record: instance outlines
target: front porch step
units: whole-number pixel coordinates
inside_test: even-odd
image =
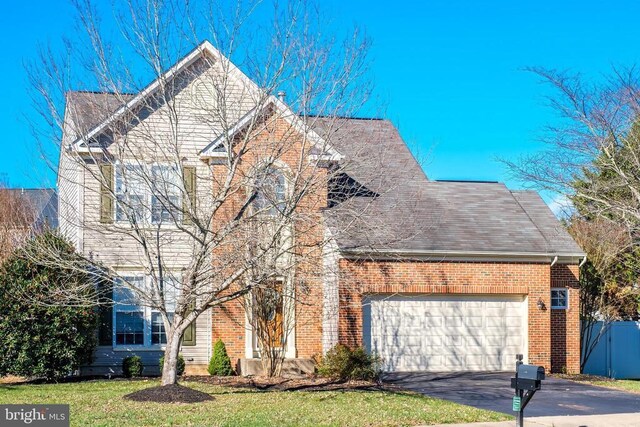
[[[289,378],[298,378],[314,373],[315,369],[315,362],[311,359],[307,359],[298,358],[294,359],[285,359],[283,363],[282,372],[282,377]],[[263,369],[261,360],[256,358],[246,359],[248,358],[242,358],[237,361],[236,371],[238,375],[247,376],[263,376]]]

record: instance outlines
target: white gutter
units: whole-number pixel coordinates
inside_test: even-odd
[[[345,254],[360,255],[385,255],[408,256],[412,255],[417,256],[455,256],[480,257],[485,256],[490,257],[494,256],[511,257],[526,257],[545,258],[554,260],[556,258],[582,258],[586,256],[584,253],[561,253],[519,252],[497,251],[458,251],[436,250],[424,250],[406,249],[402,250],[384,249],[374,250],[376,249],[345,249],[340,252]]]

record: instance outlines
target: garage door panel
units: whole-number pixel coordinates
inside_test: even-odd
[[[439,327],[443,326],[443,318],[441,317],[426,316],[424,320],[424,327],[428,328]]]
[[[484,311],[483,315],[490,317],[497,317],[501,318],[505,316],[505,309],[504,307],[494,308],[487,307]]]
[[[456,334],[457,335],[446,335],[444,338],[444,344],[447,346],[460,346],[464,345],[464,337],[460,335]]]
[[[445,366],[449,368],[454,368],[450,370],[458,370],[462,369],[465,365],[465,356],[461,355],[462,356],[448,355],[450,356],[445,356]]]
[[[526,310],[522,297],[494,297],[447,295],[443,296],[425,296],[371,297],[370,318],[364,322],[370,329],[369,347],[382,357],[386,371],[429,370],[510,370],[515,354],[523,352],[525,342],[523,338]]]
[[[417,358],[410,360],[405,360],[399,365],[405,370],[417,370],[416,366],[425,366],[424,370],[425,369],[432,370],[442,370],[445,366],[442,356],[418,356]]]
[[[492,327],[503,327],[505,324],[505,319],[502,317],[496,317],[484,316],[485,324],[485,326],[489,328]]]
[[[424,343],[424,347],[436,347],[434,348],[441,347],[443,344],[443,337],[441,336],[426,336],[423,342]]]
[[[482,327],[483,323],[483,317],[481,316],[474,316],[470,317],[463,318],[463,322],[465,326],[470,327]]]
[[[480,368],[483,366],[484,362],[484,356],[480,355],[468,355],[466,356],[465,357],[465,365],[470,368]]]
[[[403,312],[400,323],[402,327],[417,328],[424,328],[424,318],[415,314],[408,313],[404,314]]]
[[[446,316],[444,319],[444,326],[447,328],[458,327],[462,326],[463,321],[462,317]]]
[[[518,336],[521,334],[522,328],[520,327],[515,327],[510,325],[506,328],[506,332],[507,336],[513,336],[511,337]]]

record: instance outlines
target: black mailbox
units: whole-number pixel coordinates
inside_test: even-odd
[[[516,357],[516,373],[515,377],[511,378],[511,386],[515,391],[515,395],[513,399],[513,411],[519,412],[516,421],[516,427],[524,427],[524,418],[523,411],[535,393],[541,389],[542,382],[545,378],[545,371],[544,367],[532,365],[527,365],[522,363],[523,356],[519,353]]]
[[[531,380],[540,381],[545,379],[545,372],[544,367],[522,364],[517,366],[517,377],[520,379],[524,379]]]

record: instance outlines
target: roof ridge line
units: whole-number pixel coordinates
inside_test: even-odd
[[[381,117],[374,117],[352,116],[334,115],[314,114],[310,114],[298,113],[298,116],[304,117],[323,118],[348,119],[346,120],[359,120],[384,121],[389,119]]]
[[[547,238],[538,225],[533,219],[531,216],[522,205],[519,200],[515,197],[512,190],[509,190],[509,193],[512,197],[516,203],[524,213],[535,228],[542,237],[549,250],[553,249],[553,247]]]
[[[65,93],[69,94],[70,93],[87,93],[91,94],[110,95],[130,95],[134,96],[138,93],[136,92],[122,92],[110,91],[90,90],[69,90]]]

